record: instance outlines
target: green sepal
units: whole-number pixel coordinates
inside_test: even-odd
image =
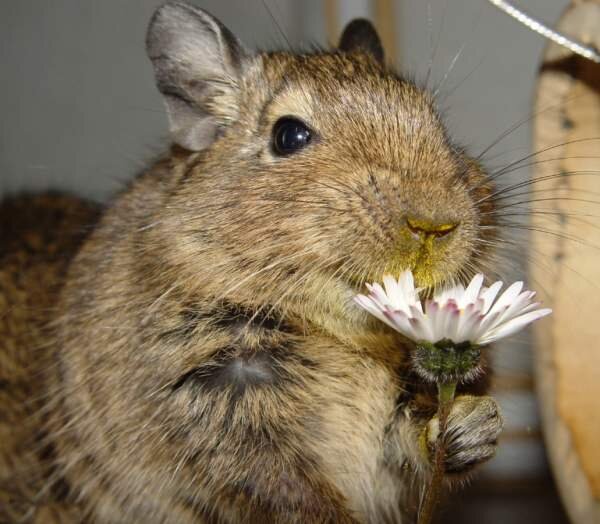
[[[434,383],[461,382],[472,380],[480,373],[481,346],[475,345],[468,341],[456,343],[448,339],[443,339],[435,343],[425,341],[417,342],[413,358],[415,367],[420,375],[427,380]]]

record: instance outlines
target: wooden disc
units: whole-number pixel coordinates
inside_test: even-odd
[[[533,287],[544,291],[544,301],[550,303],[555,313],[534,327],[537,385],[542,411],[545,437],[553,469],[563,501],[573,522],[579,524],[600,524],[600,65],[574,55],[552,43],[546,52],[536,91],[534,129],[534,150],[545,152],[533,158],[535,179],[543,180],[532,185],[532,242],[530,272]],[[600,49],[600,0],[579,0],[566,10],[558,26],[559,30],[586,44]]]

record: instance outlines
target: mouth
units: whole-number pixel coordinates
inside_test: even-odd
[[[364,290],[365,283],[380,282],[386,274],[397,278],[404,270],[412,270],[416,286],[424,288],[435,288],[455,279],[462,265],[460,256],[454,256],[445,249],[434,247],[432,243],[423,242],[415,249],[406,249],[402,251],[398,250],[385,260],[373,263],[367,269],[343,276],[345,281],[355,289],[360,291]]]
[[[404,265],[400,264],[378,271],[372,271],[367,274],[357,275],[349,275],[344,278],[349,286],[358,292],[364,291],[365,283],[381,282],[386,274],[397,278],[403,272],[407,270],[411,270],[417,287],[428,289],[432,289],[444,285],[450,281],[456,276],[454,272],[448,272],[427,262],[425,263],[418,263],[411,265]]]
[[[434,223],[407,218],[406,227],[401,228],[393,242],[387,246],[381,245],[375,246],[369,251],[364,251],[365,265],[349,278],[350,284],[363,290],[365,282],[380,282],[386,274],[397,277],[405,270],[411,270],[417,286],[424,288],[436,288],[454,280],[465,271],[471,257],[471,244],[468,229],[458,221],[451,221]]]

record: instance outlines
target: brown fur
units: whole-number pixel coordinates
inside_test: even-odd
[[[27,251],[29,229],[14,233],[0,270],[4,308],[0,349],[3,424],[0,516],[24,513],[29,520],[53,507],[78,522],[280,522],[315,523],[398,522],[415,511],[414,488],[418,491],[430,467],[421,436],[431,431],[432,397],[411,375],[404,341],[351,304],[351,297],[369,280],[410,267],[424,285],[433,286],[470,275],[485,259],[489,235],[482,218],[487,211],[477,202],[492,191],[481,168],[450,142],[428,96],[363,52],[302,54],[274,53],[256,55],[246,65],[235,97],[225,90],[213,96],[208,106],[217,120],[228,123],[210,148],[194,153],[175,147],[115,199],[71,262],[81,226],[92,219],[35,223],[35,230],[55,232],[55,238],[39,240],[34,254]],[[484,421],[488,426],[471,438],[455,439],[448,465],[461,473],[492,454],[501,422],[494,403],[486,398],[459,398],[452,422],[461,436]],[[285,114],[299,117],[317,132],[312,144],[288,158],[274,157],[270,147],[272,124]],[[407,215],[427,222],[459,224],[451,236],[416,240],[405,224]],[[38,350],[49,363],[42,383],[29,368]],[[55,198],[40,206],[44,213],[54,206],[67,211],[79,203]],[[40,251],[42,258],[34,268],[22,266]],[[51,340],[42,334],[40,325],[51,325]],[[14,206],[5,216],[23,216]],[[27,315],[42,312],[42,324]],[[29,198],[14,205],[34,206]]]
[[[77,521],[75,508],[59,507],[64,485],[59,480],[46,488],[48,478],[54,474],[54,452],[51,442],[45,437],[47,413],[44,408],[46,397],[59,385],[45,380],[45,367],[52,364],[51,354],[56,350],[49,340],[47,321],[55,312],[56,297],[62,284],[68,263],[95,220],[97,212],[96,207],[66,196],[48,195],[5,200],[0,207],[0,522],[65,522],[69,513]]]

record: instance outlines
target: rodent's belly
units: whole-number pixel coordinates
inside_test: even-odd
[[[310,504],[315,495],[306,484],[329,485],[340,493],[349,509],[363,521],[374,521],[373,508],[389,510],[400,506],[401,480],[385,462],[386,431],[392,425],[398,396],[397,381],[388,368],[374,359],[356,353],[330,339],[307,337],[299,343],[283,344],[284,352],[276,351],[267,358],[258,352],[249,357],[243,352],[227,361],[217,372],[219,377],[203,375],[200,381],[208,386],[196,384],[204,398],[200,401],[216,413],[224,413],[224,417],[217,416],[204,426],[205,435],[226,435],[226,440],[216,444],[212,438],[206,440],[211,450],[209,454],[200,451],[197,455],[204,463],[196,465],[203,469],[214,463],[215,452],[229,457],[219,462],[223,469],[215,473],[223,478],[242,478],[246,492],[259,497],[265,492],[269,492],[276,505]],[[307,478],[301,472],[309,467],[316,470]],[[292,465],[289,469],[277,470],[280,463]],[[267,477],[277,479],[273,490]],[[239,474],[228,471],[226,467],[239,468]],[[240,453],[240,445],[244,450],[244,457]]]
[[[94,375],[92,365],[87,383],[101,403],[109,417],[88,410],[81,423],[81,438],[93,431],[104,433],[116,444],[109,447],[86,438],[86,452],[93,454],[105,477],[99,480],[97,471],[79,471],[75,482],[94,484],[98,489],[110,486],[102,498],[115,500],[115,515],[120,511],[118,500],[123,490],[131,490],[127,500],[129,510],[137,505],[140,514],[166,517],[179,507],[179,522],[186,515],[205,515],[208,508],[230,522],[239,522],[246,507],[230,502],[243,500],[252,507],[252,512],[274,522],[271,511],[291,511],[299,507],[309,507],[324,498],[366,521],[374,522],[373,508],[399,507],[402,487],[384,461],[386,434],[396,410],[397,382],[386,366],[328,339],[285,334],[276,344],[251,348],[228,345],[222,350],[206,349],[217,337],[194,341],[211,355],[149,403],[149,392],[157,392],[154,384],[144,391],[145,376],[157,376],[150,363],[137,376],[132,394],[131,370],[114,365],[109,385],[104,374]],[[70,398],[71,409],[82,417],[81,402]],[[65,453],[78,453],[76,439],[64,446]],[[148,492],[162,493],[149,501]],[[271,341],[276,335],[270,334],[264,338]],[[173,349],[162,346],[163,353]]]
[[[399,498],[402,492],[401,479],[395,474],[396,468],[388,466],[388,432],[394,420],[398,395],[397,381],[389,369],[374,360],[358,357],[354,361],[347,360],[341,373],[333,361],[320,381],[325,389],[323,407],[319,414],[324,438],[315,440],[316,452],[322,459],[324,468],[341,491],[354,511],[361,515],[370,516],[369,521],[377,521],[372,514],[374,508],[390,512],[401,504]],[[346,348],[340,348],[339,358],[342,362],[348,358]],[[395,463],[402,463],[402,457],[395,457]],[[321,392],[314,392],[317,399]]]
[[[224,422],[231,442],[224,445],[228,454],[235,456],[238,444],[256,439],[248,450],[266,471],[244,477],[245,489],[256,496],[268,490],[274,498],[273,504],[310,504],[316,496],[306,484],[324,484],[339,492],[347,508],[362,522],[378,522],[375,511],[393,515],[401,507],[404,490],[396,468],[390,468],[386,463],[386,432],[392,424],[398,396],[397,381],[388,368],[373,359],[354,353],[332,340],[307,337],[301,344],[294,346],[294,357],[278,354],[279,361],[263,360],[251,362],[234,360],[228,364],[236,371],[227,375],[230,380],[243,380],[243,369],[252,374],[253,383],[242,392],[238,390],[235,405],[227,404],[228,419],[214,422],[208,432],[223,435]],[[277,463],[297,464],[299,471],[289,470],[278,471]],[[265,472],[277,480],[275,488],[278,492],[266,487]],[[315,472],[306,479],[300,472],[308,467],[315,467]],[[236,464],[253,470],[244,457],[239,457]],[[266,457],[261,449],[280,455]],[[402,462],[402,457],[396,457],[396,462]],[[257,434],[269,437],[262,440]]]

